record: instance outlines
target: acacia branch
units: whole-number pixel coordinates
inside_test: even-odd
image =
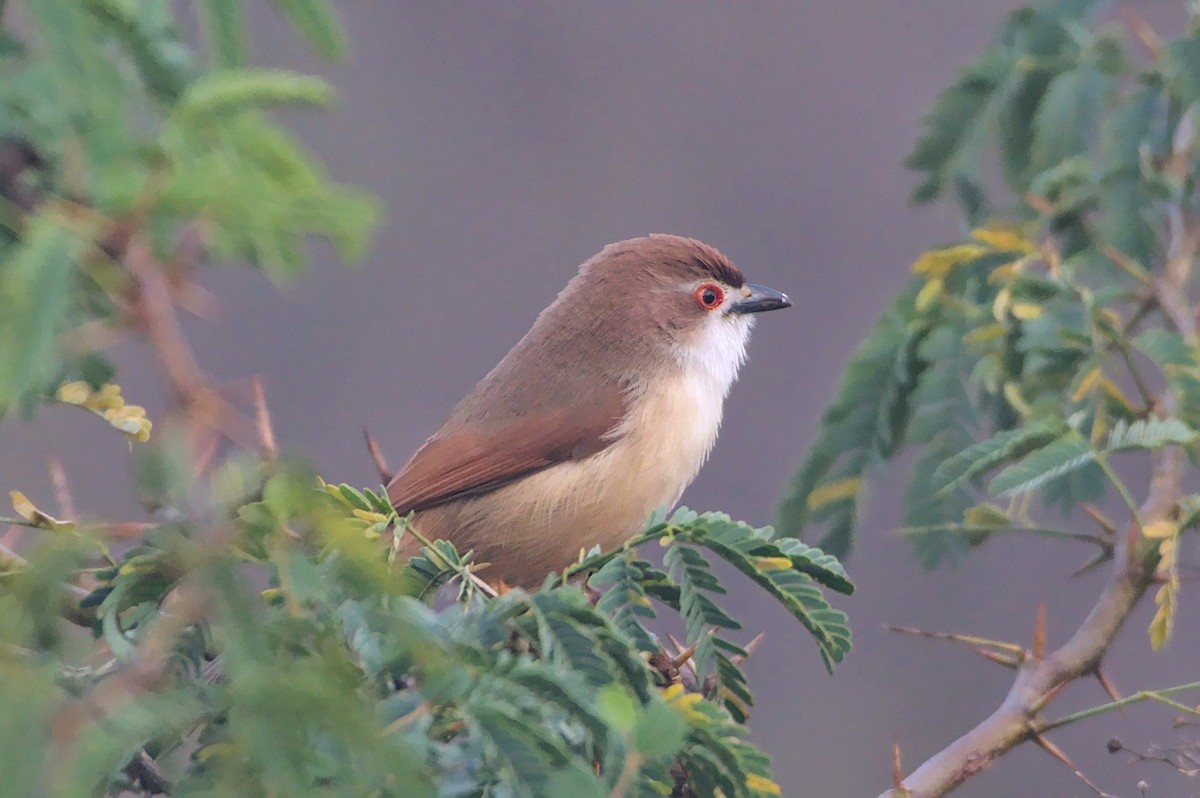
[[[1080,677],[1094,674],[1116,634],[1154,580],[1153,567],[1141,554],[1137,544],[1140,532],[1130,525],[1134,546],[1127,541],[1118,543],[1113,569],[1099,599],[1069,641],[1041,659],[1030,658],[1018,667],[1017,677],[1000,707],[982,722],[921,765],[893,789],[884,792],[880,798],[931,798],[944,795],[981,772],[1014,747],[1039,735],[1038,712],[1062,686]],[[1138,512],[1142,519],[1152,521],[1168,517],[1179,499],[1183,452],[1176,446],[1159,452],[1148,496]]]
[[[1123,490],[1133,516],[1123,540],[1116,540],[1112,570],[1095,605],[1068,641],[1045,657],[1029,656],[1018,666],[1016,679],[1001,705],[986,719],[915,769],[880,798],[934,798],[948,793],[989,766],[1014,747],[1030,739],[1045,744],[1043,734],[1068,722],[1073,716],[1053,722],[1039,720],[1039,714],[1063,686],[1083,676],[1097,675],[1104,684],[1100,663],[1119,630],[1155,580],[1156,548],[1144,542],[1140,525],[1172,518],[1181,495],[1185,452],[1177,445],[1157,451],[1146,500],[1137,508]],[[1179,201],[1167,208],[1167,249],[1163,272],[1150,280],[1151,302],[1192,348],[1200,343],[1196,311],[1187,291],[1200,243],[1200,232]],[[1173,135],[1171,156],[1164,167],[1165,175],[1181,183],[1189,173],[1196,140],[1196,112],[1190,109],[1181,119]],[[1167,389],[1153,410],[1167,416],[1174,410],[1176,397]]]
[[[196,434],[205,429],[215,429],[232,440],[248,444],[255,440],[256,432],[254,425],[226,401],[199,365],[176,314],[172,288],[163,266],[156,257],[149,243],[142,234],[132,233],[124,247],[122,261],[136,281],[137,288],[133,308],[145,338],[152,348],[177,400],[191,423]],[[190,234],[184,234],[180,248],[187,251]]]

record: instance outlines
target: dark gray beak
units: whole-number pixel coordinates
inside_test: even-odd
[[[792,303],[786,294],[765,286],[747,283],[742,291],[749,290],[748,294],[730,306],[729,312],[739,314],[756,313],[790,307]]]

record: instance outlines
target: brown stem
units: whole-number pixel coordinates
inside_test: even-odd
[[[1085,676],[1100,675],[1100,663],[1119,630],[1155,579],[1153,558],[1143,545],[1136,520],[1146,523],[1171,517],[1181,496],[1185,452],[1178,446],[1157,451],[1148,493],[1123,539],[1116,540],[1112,570],[1095,605],[1069,640],[1042,659],[1030,658],[1019,666],[1017,676],[1003,703],[986,719],[921,765],[898,785],[883,793],[880,798],[934,798],[944,795],[982,771],[1021,742],[1039,739],[1038,714],[1065,684]],[[1199,341],[1196,313],[1187,289],[1200,241],[1200,235],[1180,204],[1169,206],[1167,216],[1169,240],[1165,268],[1152,282],[1155,300],[1170,324],[1193,348]],[[1173,139],[1174,153],[1167,169],[1182,174],[1190,170],[1195,120],[1190,111],[1181,121]],[[1157,411],[1169,416],[1177,400],[1168,390],[1158,404]]]
[[[1034,738],[1037,733],[1036,716],[1049,697],[1066,683],[1095,672],[1116,634],[1153,581],[1153,569],[1130,551],[1123,540],[1118,545],[1112,572],[1096,604],[1070,639],[1041,660],[1030,659],[1021,665],[1013,685],[1001,706],[986,719],[924,763],[903,780],[901,788],[893,788],[882,794],[882,798],[931,798],[944,795],[985,769],[1018,744]],[[1159,452],[1148,496],[1140,510],[1142,518],[1154,520],[1167,517],[1179,499],[1183,452],[1176,447]]]
[[[198,436],[207,428],[216,429],[232,440],[247,443],[255,441],[257,432],[253,424],[221,397],[209,378],[201,369],[184,334],[174,307],[171,286],[161,264],[142,235],[134,234],[130,238],[124,251],[123,261],[137,282],[137,293],[134,305],[146,339],[152,347],[177,399]]]

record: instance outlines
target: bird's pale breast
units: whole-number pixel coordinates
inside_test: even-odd
[[[637,532],[654,509],[675,504],[703,464],[716,439],[721,420],[723,402],[739,366],[750,325],[734,324],[713,331],[715,351],[705,351],[698,357],[680,354],[676,368],[666,368],[659,379],[639,387],[629,398],[627,414],[614,432],[614,444],[585,459],[557,464],[486,494],[419,512],[415,521],[425,536],[451,538],[461,550],[475,549],[476,560],[494,563],[483,575],[513,584],[536,585],[550,571],[563,568],[591,547],[614,548]]]

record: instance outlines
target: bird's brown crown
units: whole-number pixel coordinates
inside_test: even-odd
[[[678,277],[681,282],[711,279],[735,288],[741,288],[745,281],[740,269],[718,250],[698,240],[669,234],[652,234],[647,236],[613,243],[607,246],[584,267],[587,268],[621,269],[631,266],[650,267],[657,273]]]

